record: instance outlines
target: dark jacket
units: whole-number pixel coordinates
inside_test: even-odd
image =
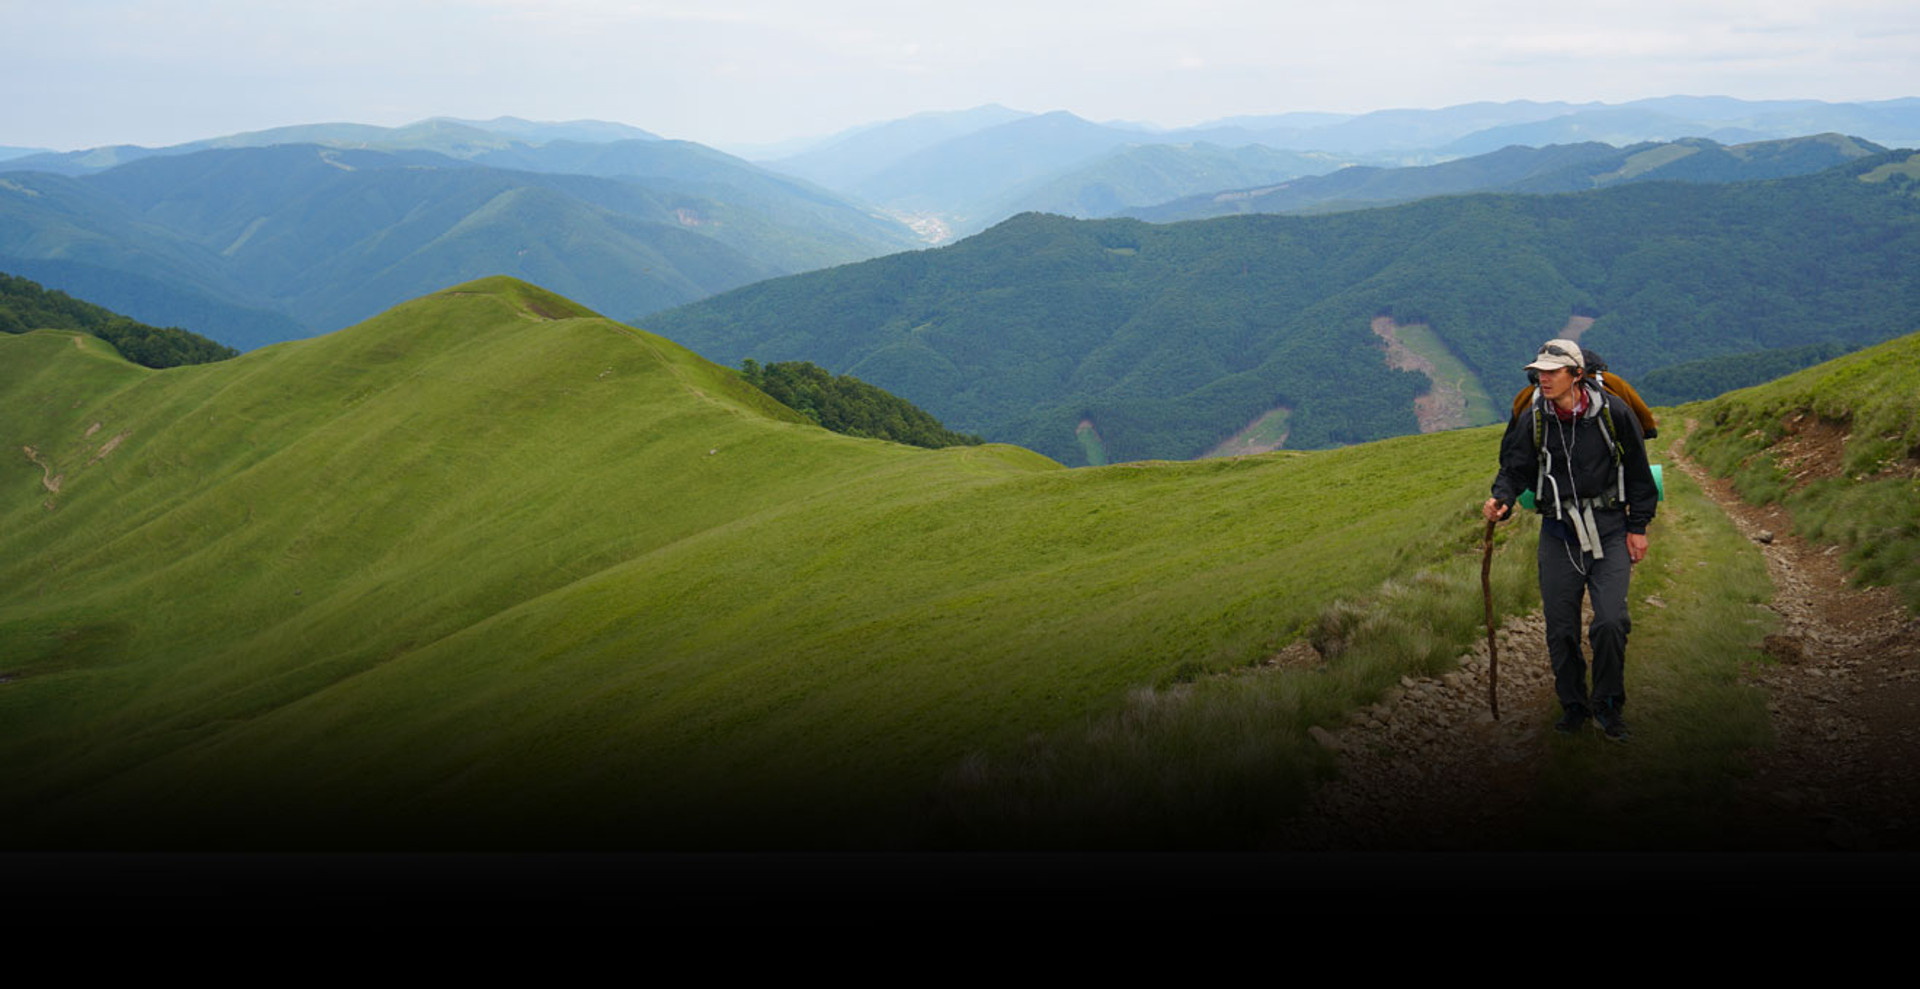
[[[1614,459],[1596,416],[1583,416],[1563,425],[1550,407],[1542,409],[1544,448],[1552,451],[1553,474],[1561,497],[1613,498],[1619,489]],[[1583,382],[1590,403],[1603,400],[1614,440],[1620,444],[1625,472],[1627,532],[1643,534],[1655,515],[1658,493],[1648,461],[1640,420],[1622,400]],[[1501,443],[1499,472],[1492,483],[1491,496],[1505,504],[1514,504],[1522,491],[1535,487],[1540,464],[1534,445],[1534,411],[1531,405],[1511,418]],[[1536,508],[1550,517],[1554,510],[1555,485],[1549,484],[1546,491],[1535,491]]]

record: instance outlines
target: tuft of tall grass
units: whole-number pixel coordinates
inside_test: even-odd
[[[1309,728],[1339,724],[1356,707],[1376,702],[1405,675],[1437,674],[1449,668],[1485,628],[1478,553],[1465,551],[1445,530],[1477,528],[1472,518],[1434,525],[1428,546],[1447,545],[1448,557],[1428,568],[1389,578],[1365,597],[1336,599],[1322,609],[1305,634],[1325,662],[1316,670],[1262,668],[1130,693],[1121,709],[1070,728],[1031,735],[1019,747],[969,753],[941,782],[929,804],[920,840],[943,847],[1150,849],[1262,847],[1284,820],[1298,813],[1314,783],[1334,771],[1334,760],[1310,735]],[[1503,525],[1491,573],[1499,616],[1538,608],[1530,528]]]

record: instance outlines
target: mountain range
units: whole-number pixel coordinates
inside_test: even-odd
[[[1442,196],[1400,206],[1319,216],[1244,215],[1175,225],[1023,215],[954,245],[759,283],[646,319],[644,324],[719,360],[808,360],[877,384],[928,410],[954,428],[1030,447],[1065,463],[1196,457],[1275,416],[1284,416],[1287,447],[1319,447],[1500,418],[1500,398],[1523,383],[1516,369],[1544,338],[1576,335],[1629,377],[1671,364],[1832,343],[1856,346],[1905,333],[1920,302],[1920,158],[1904,150],[1862,157],[1811,176],[1734,183],[1631,182],[1575,194]],[[1423,422],[1417,400],[1437,393],[1452,412]]]
[[[764,162],[901,215],[910,215],[947,236],[966,235],[1028,208],[1096,218],[1188,196],[1199,196],[1330,172],[1347,164],[1383,167],[1434,164],[1522,145],[1605,143],[1622,146],[1695,137],[1739,145],[1829,132],[1851,134],[1884,146],[1920,146],[1920,99],[1834,104],[1808,100],[1747,101],[1718,97],[1666,97],[1614,105],[1524,101],[1475,103],[1437,109],[1392,109],[1363,114],[1294,113],[1230,118],[1174,129],[1086,121],[1069,113],[1023,114],[996,105],[948,114],[925,114],[828,138],[806,151]],[[1235,178],[1213,172],[1223,152],[1262,148],[1264,175]],[[1143,149],[1154,149],[1153,166],[1134,160]],[[1168,161],[1184,157],[1192,163],[1171,167]],[[1289,159],[1282,152],[1311,153]]]
[[[1235,119],[1178,132],[989,108],[865,128],[788,160],[806,179],[618,124],[433,119],[403,129],[319,124],[160,149],[111,148],[0,161],[0,719],[0,848],[48,851],[628,851],[1273,847],[1335,766],[1323,726],[1367,723],[1416,678],[1448,676],[1482,623],[1535,608],[1532,534],[1479,521],[1507,397],[1541,339],[1574,336],[1661,401],[1691,400],[1860,350],[1776,382],[1688,407],[1688,454],[1836,545],[1856,574],[1920,604],[1920,464],[1920,152],[1888,149],[1916,101],[1853,105],[1678,98],[1613,107],[1531,103]],[[1741,672],[1763,659],[1765,564],[1683,472],[1671,470],[1656,553],[1636,569],[1639,735],[1626,759],[1540,758],[1536,833],[1637,818],[1665,842],[1704,845],[1768,719]],[[928,449],[828,430],[821,395],[904,421],[906,410],[828,374],[851,371],[992,442]],[[1004,209],[1107,212],[1200,193],[1189,205],[1257,199],[1284,209],[1161,223]],[[249,348],[240,354],[28,284],[29,277],[152,322],[180,324]],[[1522,133],[1594,134],[1633,142],[1469,149]],[[204,363],[141,367],[131,341]],[[1741,728],[1698,732],[1703,703]],[[1674,118],[1703,135],[1647,141]],[[936,249],[907,248],[978,225],[982,231]]]
[[[614,312],[644,313],[771,276],[865,258],[917,243],[907,228],[817,189],[699,145],[651,138],[589,143],[560,139],[536,146],[460,124],[434,122],[383,134],[386,150],[270,142],[281,137],[362,138],[359,128],[332,125],[250,136],[231,147],[148,154],[105,169],[74,168],[72,176],[30,169],[33,157],[0,163],[0,269],[70,291],[151,323],[180,325],[242,348],[341,327],[449,281],[506,271],[541,280]]]
[[[152,148],[119,146],[0,159],[0,269],[84,296],[148,323],[177,325],[243,348],[343,326],[447,281],[499,272],[532,279],[629,319],[773,276],[828,267],[973,233],[1020,212],[1175,219],[1249,210],[1342,209],[1466,191],[1558,191],[1664,178],[1717,182],[1807,171],[1874,148],[1873,137],[1920,131],[1914,100],[1853,104],[1676,97],[1614,106],[1519,102],[1353,115],[1304,113],[1232,118],[1175,130],[988,106],[864,126],[762,167],[711,149],[612,122],[431,119],[397,128],[347,123],[301,125]],[[1612,121],[1607,140],[1695,132],[1730,140],[1836,121],[1862,137],[1728,145],[1697,137],[1611,150],[1596,142],[1457,158],[1478,141],[1548,135],[1592,135],[1595,120]]]
[[[1726,146],[1705,138],[1688,138],[1667,142],[1645,142],[1619,147],[1600,142],[1527,147],[1518,145],[1440,164],[1397,168],[1357,166],[1271,185],[1234,189],[1113,212],[1158,223],[1250,212],[1323,212],[1367,208],[1434,196],[1481,192],[1557,193],[1581,191],[1623,183],[1656,181],[1731,182],[1807,174],[1888,149],[1837,133]]]

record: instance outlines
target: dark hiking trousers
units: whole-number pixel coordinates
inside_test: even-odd
[[[1581,552],[1577,538],[1565,524],[1544,523],[1538,546],[1539,577],[1547,640],[1558,698],[1563,706],[1576,705],[1591,710],[1595,701],[1624,705],[1624,653],[1631,626],[1627,603],[1632,566],[1626,545],[1626,522],[1623,510],[1594,510],[1604,556],[1600,560]],[[1582,595],[1589,597],[1594,616],[1587,634],[1592,656],[1592,686],[1587,685],[1587,665],[1579,646]]]

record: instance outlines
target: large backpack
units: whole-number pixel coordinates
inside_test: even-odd
[[[1604,361],[1598,354],[1582,348],[1582,358],[1587,370],[1585,378],[1623,401],[1634,413],[1642,427],[1645,439],[1657,436],[1657,422],[1644,402],[1625,380],[1607,370]],[[1534,453],[1540,464],[1535,488],[1547,480],[1551,453],[1544,453],[1545,402],[1538,397],[1537,373],[1529,371],[1529,379],[1535,383],[1523,388],[1514,400],[1513,416],[1531,410]],[[1600,401],[1598,408],[1589,413],[1597,415],[1603,435],[1611,450],[1616,480],[1614,500],[1623,503],[1627,500],[1622,447],[1613,433],[1613,421],[1604,401]],[[1530,488],[1521,494],[1520,508],[1536,509],[1536,489]],[[1664,486],[1659,465],[1650,465],[1655,481],[1658,500],[1664,500]]]
[[[1650,439],[1657,437],[1657,422],[1650,410],[1631,385],[1618,375],[1608,370],[1604,361],[1595,352],[1581,348],[1586,369],[1586,377],[1602,387],[1605,391],[1620,398],[1632,409],[1642,426],[1644,437]],[[1534,400],[1538,388],[1531,383],[1516,394],[1512,408],[1512,416],[1519,416]],[[1529,372],[1530,382],[1538,380],[1534,372]]]

